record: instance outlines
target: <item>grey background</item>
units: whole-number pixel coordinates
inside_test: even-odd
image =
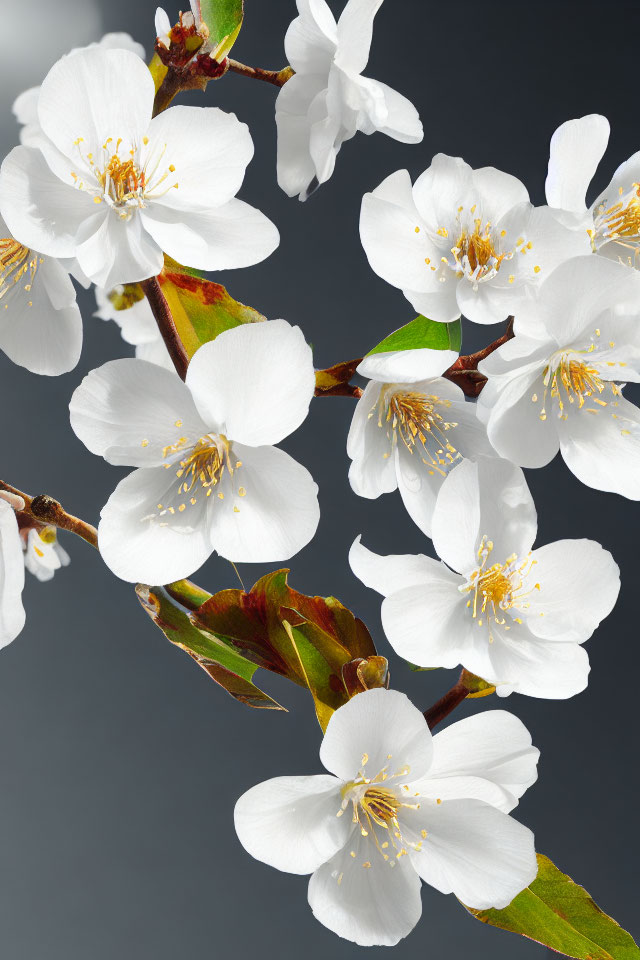
[[[246,788],[272,775],[318,772],[320,732],[306,694],[266,674],[264,684],[292,713],[256,712],[231,700],[159,633],[139,607],[132,589],[109,574],[94,550],[66,536],[73,565],[44,586],[29,578],[24,598],[29,617],[23,634],[0,655],[0,951],[6,960],[167,960],[231,955],[342,960],[363,952],[320,927],[306,906],[306,882],[250,860],[237,842],[232,824],[233,803]],[[300,324],[315,348],[317,367],[357,356],[414,315],[404,297],[371,273],[358,241],[357,220],[361,195],[402,165],[417,176],[437,151],[461,155],[474,166],[493,164],[522,178],[536,202],[542,202],[550,134],[564,119],[600,110],[612,121],[611,143],[596,183],[605,186],[614,168],[640,146],[637,106],[637,4],[624,2],[532,4],[388,0],[379,12],[368,74],[392,83],[419,106],[427,134],[421,146],[403,146],[377,134],[345,145],[333,178],[306,206],[284,196],[275,183],[274,87],[230,75],[190,101],[235,110],[251,127],[257,150],[241,195],[267,213],[281,228],[282,246],[265,264],[223,277],[233,294],[266,314]],[[563,537],[591,537],[612,550],[624,573],[619,605],[588,645],[593,668],[587,693],[563,703],[513,696],[506,705],[528,725],[542,753],[539,782],[521,804],[517,816],[536,831],[538,847],[587,889],[624,926],[639,935],[637,911],[637,545],[638,505],[583,488],[559,461],[527,475],[540,513],[539,544]],[[382,652],[391,656],[393,683],[426,708],[455,681],[453,671],[414,675],[392,654],[380,630],[379,600],[351,575],[345,557],[356,533],[379,552],[429,552],[430,544],[409,521],[396,494],[371,502],[355,498],[348,485],[345,440],[354,403],[347,399],[315,400],[307,423],[284,446],[310,468],[320,487],[322,519],[315,541],[291,561],[293,586],[310,593],[336,594],[367,621]],[[1,477],[32,493],[49,492],[78,514],[93,521],[122,473],[89,454],[69,429],[66,404],[82,375],[107,359],[128,354],[115,326],[92,319],[93,297],[81,293],[86,342],[78,370],[57,379],[37,378],[0,357]],[[125,29],[152,48],[154,0],[35,1],[21,8],[0,0],[3,28],[0,140],[3,155],[18,139],[9,108],[15,93],[38,81],[57,56],[108,31]],[[544,952],[529,941],[477,924],[454,900],[425,887],[423,922],[396,950],[396,957],[529,958]],[[283,66],[282,37],[295,12],[293,0],[246,0],[246,22],[234,54],[249,65]],[[230,564],[215,557],[193,578],[212,591],[237,584]],[[465,326],[465,353],[492,339],[493,330]],[[477,701],[458,710],[459,716],[505,703]],[[247,586],[269,568],[241,568]]]

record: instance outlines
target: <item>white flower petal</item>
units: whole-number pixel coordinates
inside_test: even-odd
[[[325,0],[297,0],[299,15],[290,25],[285,36],[285,51],[288,61],[297,73],[327,73],[334,55],[337,43],[337,29],[336,22],[330,9]]]
[[[607,147],[610,129],[608,120],[601,115],[594,114],[567,121],[558,127],[551,138],[548,172],[545,186],[547,202],[551,207],[582,214],[586,209],[586,192]]]
[[[436,154],[433,159],[431,166],[418,178],[413,188],[413,197],[417,210],[427,225],[435,231],[452,222],[460,205],[469,199],[469,205],[473,204],[472,194],[477,201],[473,188],[473,170],[462,158],[448,156],[444,154]]]
[[[161,188],[163,195],[154,202],[187,212],[218,208],[234,198],[242,184],[246,168],[254,153],[253,142],[247,125],[239,121],[235,115],[213,107],[198,107],[180,105],[171,107],[154,118],[148,127],[151,154],[163,152],[162,161],[163,166],[171,165],[175,170]],[[177,188],[166,189],[173,181],[177,182]]]
[[[409,782],[420,777],[428,770],[432,757],[432,737],[423,715],[404,694],[397,691],[378,688],[358,694],[332,714],[320,750],[320,759],[327,770],[346,782],[355,779],[362,770],[368,776],[374,777],[385,768],[390,777],[399,770],[408,768],[403,775]]]
[[[388,351],[373,354],[364,358],[357,368],[357,372],[364,377],[386,383],[411,383],[433,377],[438,377],[458,359],[458,352],[453,350],[440,350],[424,348]]]
[[[506,319],[509,314],[510,307],[502,292],[494,288],[489,284],[476,285],[466,277],[462,277],[457,283],[455,287],[458,312],[462,314],[472,323],[488,325],[498,323]]]
[[[505,711],[492,710],[462,719],[434,735],[434,758],[428,772],[420,781],[412,783],[411,789],[433,799],[471,799],[480,800],[508,813],[517,805],[519,799],[536,780],[539,750],[532,746],[531,735],[520,719]]]
[[[26,287],[24,282],[10,286],[3,298],[0,313],[0,348],[16,363],[33,373],[54,376],[71,371],[79,361],[82,345],[82,321],[73,285],[67,273],[56,260],[28,251],[26,263],[37,262],[36,274],[23,278],[29,281]]]
[[[196,507],[179,512],[177,507],[185,498],[178,495],[178,484],[172,471],[166,471],[161,467],[136,470],[121,481],[102,510],[99,528],[99,549],[105,563],[115,575],[126,581],[160,585],[188,577],[200,567],[213,551],[207,522],[206,497],[201,497]]]
[[[424,132],[418,111],[410,100],[391,87],[379,81],[375,81],[379,92],[382,94],[387,115],[384,125],[377,127],[378,131],[400,142],[413,144],[421,142],[424,136]]]
[[[170,42],[169,34],[172,28],[172,25],[167,13],[163,8],[157,7],[155,15],[154,24],[157,38],[163,41],[168,46],[166,42],[168,39]]]
[[[113,215],[111,211],[101,208],[100,212],[85,221],[78,233],[77,240],[76,257],[82,270],[94,283],[107,288],[120,284],[136,282],[157,275],[162,269],[164,262],[162,249],[144,228],[142,218],[134,215],[128,222]]]
[[[351,547],[349,553],[349,563],[353,572],[367,587],[376,591],[386,597],[406,587],[421,585],[432,577],[438,575],[442,565],[437,561],[424,555],[378,555],[361,544],[361,535],[357,536]]]
[[[367,65],[372,38],[374,17],[383,0],[348,0],[337,23],[338,46],[336,61],[342,68],[355,74],[360,74]]]
[[[473,170],[473,182],[474,188],[478,193],[478,201],[482,204],[481,209],[486,212],[491,210],[491,221],[496,224],[511,208],[529,201],[529,195],[527,190],[520,180],[509,174],[492,167],[486,167]]]
[[[398,655],[416,665],[431,668],[439,667],[452,668],[460,664],[466,664],[474,638],[472,632],[473,623],[466,609],[466,601],[459,589],[464,581],[441,563],[430,571],[429,578],[418,585],[408,586],[391,594],[383,601],[381,611],[383,629],[391,645]]]
[[[24,566],[21,542],[15,512],[4,500],[0,499],[0,648],[13,641],[24,627],[25,617],[21,596],[24,585]]]
[[[89,373],[75,390],[70,403],[71,426],[78,437],[92,453],[102,456],[112,464],[150,467],[161,466],[167,461],[164,451],[184,438],[193,445],[208,432],[208,427],[199,416],[188,388],[175,373],[138,359],[118,359],[107,363]],[[188,449],[185,441],[179,448]]]
[[[532,591],[528,599],[528,606],[523,616],[530,630],[537,636],[548,639],[583,642],[589,638],[602,620],[610,614],[616,602],[620,587],[620,571],[611,554],[594,541],[583,539],[558,541],[534,550],[531,559],[535,565],[530,576],[540,587]]]
[[[476,462],[465,460],[451,471],[439,493],[432,524],[433,543],[438,554],[449,566],[463,574],[471,573],[479,564],[478,553],[483,537],[493,542],[492,561],[503,563],[510,554],[525,556],[530,549],[536,536],[537,522],[535,506],[521,469],[504,460],[481,458]]]
[[[224,500],[216,502],[216,497],[212,495],[211,537],[214,548],[221,555],[232,561],[249,563],[278,562],[289,559],[303,548],[314,537],[319,521],[318,488],[308,470],[279,448],[270,446],[248,447],[234,442],[231,456],[241,463],[225,486]]]
[[[544,639],[534,636],[526,625],[509,621],[509,632],[494,622],[492,626],[493,642],[477,650],[478,660],[469,662],[468,668],[496,686],[498,696],[506,696],[513,692],[545,699],[567,699],[583,691],[588,684],[589,662],[586,652],[578,643]]]
[[[395,490],[397,486],[395,463],[392,451],[392,443],[384,424],[380,421],[377,407],[381,386],[378,382],[373,381],[368,384],[356,405],[347,440],[347,452],[352,461],[349,471],[349,481],[354,492],[359,496],[374,499],[382,494]]]
[[[258,210],[241,200],[234,199],[219,207],[185,213],[162,204],[149,205],[140,215],[145,229],[165,252],[177,261],[199,269],[213,271],[238,268],[254,265],[269,256],[279,244],[279,233],[274,224]]]
[[[525,467],[543,467],[554,458],[559,448],[557,427],[551,409],[546,408],[543,375],[544,366],[531,365],[523,368],[521,376],[515,375],[510,381],[506,377],[501,381],[490,379],[481,392],[478,408],[479,416],[486,421],[488,438],[499,455]]]
[[[326,89],[327,77],[320,74],[296,74],[281,88],[276,101],[276,120],[278,133],[277,150],[277,173],[278,183],[288,196],[304,195],[315,177],[315,166],[310,154],[310,142],[311,126],[308,114],[311,104],[317,95]]]
[[[74,257],[76,249],[76,236],[82,223],[95,212],[95,207],[87,193],[65,184],[52,172],[40,150],[30,147],[20,146],[14,148],[3,161],[0,176],[0,209],[10,231],[19,242],[30,248],[55,257]]]
[[[175,372],[175,368],[173,363],[162,338],[158,337],[153,341],[140,344],[136,347],[135,354],[136,358],[142,360],[158,365],[171,372]]]
[[[369,838],[363,838],[355,830],[353,840],[313,874],[309,881],[308,898],[314,917],[340,937],[362,946],[392,946],[409,934],[419,920],[422,912],[421,895],[421,882],[408,857],[402,857],[390,868],[390,861],[384,861]]]
[[[108,292],[100,287],[94,287],[98,310],[93,314],[101,319],[115,321],[119,326],[122,338],[128,343],[134,345],[149,344],[159,339],[158,327],[146,296],[123,309],[116,309],[114,302],[110,298],[112,294],[117,298],[121,295],[123,287],[119,286]]]
[[[590,414],[584,408],[568,420],[559,422],[560,442],[561,453],[567,465],[580,481],[595,489],[617,493],[632,500],[640,500],[640,410],[620,395],[616,400],[617,406],[600,409],[596,415]]]
[[[344,847],[352,827],[349,816],[337,817],[342,801],[340,793],[341,781],[329,775],[313,776],[288,776],[271,779],[255,786],[242,795],[236,803],[234,814],[235,828],[242,845],[251,856],[282,871],[297,874],[310,874]]]
[[[409,858],[423,880],[444,893],[454,893],[466,906],[478,909],[504,908],[536,878],[537,868],[533,835],[530,830],[492,806],[476,800],[444,800],[441,804],[422,803],[419,811],[409,811],[403,815],[402,827],[408,827],[419,842],[421,828],[428,831],[420,852],[409,850]]]
[[[306,417],[315,388],[315,376],[311,350],[298,326],[293,327],[284,320],[245,324],[222,333],[216,339],[205,344],[196,352],[189,365],[186,382],[204,419],[234,441],[253,446],[276,444],[296,430]]]
[[[122,137],[122,153],[142,142],[151,118],[155,93],[153,79],[143,60],[129,50],[92,48],[79,50],[57,61],[43,82],[38,103],[38,117],[43,131],[63,154],[72,159],[93,153],[96,158],[102,155],[102,146],[108,136],[115,141]]]
[[[360,219],[360,237],[371,268],[383,279],[394,286],[419,292],[434,290],[438,282],[425,259],[438,263],[438,252],[427,236],[423,222],[415,206],[409,173],[405,170],[400,170],[385,179],[375,191],[363,197]]]

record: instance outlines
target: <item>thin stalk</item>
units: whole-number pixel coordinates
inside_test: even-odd
[[[184,380],[186,375],[189,359],[176,327],[169,305],[163,293],[157,278],[153,277],[141,282],[141,286],[146,296],[156,321],[160,333],[166,346],[177,373]]]
[[[24,500],[25,506],[22,513],[42,524],[51,525],[75,534],[97,549],[98,545],[98,535],[95,527],[83,520],[68,513],[57,500],[45,494],[33,497],[0,480],[0,489],[20,497]]]
[[[289,66],[279,70],[269,70],[251,67],[227,57],[228,70],[253,79],[257,79],[281,87],[293,76],[295,71]]]

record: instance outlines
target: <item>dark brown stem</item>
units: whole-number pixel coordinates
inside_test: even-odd
[[[446,378],[457,384],[467,396],[478,397],[488,379],[477,370],[478,364],[501,346],[513,338],[514,334],[513,328],[514,324],[514,318],[509,316],[507,328],[504,334],[486,347],[470,355],[463,355],[442,375]]]
[[[25,503],[25,508],[21,513],[41,524],[48,525],[48,524],[75,534],[97,549],[98,545],[98,536],[96,528],[90,524],[66,512],[58,501],[45,494],[33,497],[0,480],[0,489],[21,497]]]
[[[247,66],[237,61],[227,58],[228,70],[250,78],[261,80],[272,84],[278,87],[282,87],[295,73],[289,65],[280,70],[267,70],[259,68],[255,68]]]
[[[430,730],[450,714],[467,696],[469,691],[463,680],[464,671],[455,685],[439,700],[430,708],[423,712]]]
[[[181,379],[185,379],[189,361],[188,356],[179,335],[168,303],[163,293],[157,278],[153,277],[141,282],[141,286],[146,296],[156,321],[160,333],[176,370]]]
[[[171,103],[174,98],[183,88],[183,81],[182,72],[170,66],[162,82],[155,95],[153,110],[153,117],[164,111]]]

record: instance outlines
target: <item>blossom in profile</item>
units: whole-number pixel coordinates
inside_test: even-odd
[[[52,526],[47,526],[43,528],[32,528],[28,530],[26,540],[24,544],[24,564],[27,570],[41,582],[45,582],[51,580],[59,569],[69,565],[70,558],[67,552],[58,542],[56,528]]]
[[[607,147],[610,129],[608,120],[604,116],[593,114],[564,122],[554,133],[551,140],[546,192],[547,201],[559,218],[578,232],[588,234],[593,252],[636,269],[640,269],[640,151],[634,154],[617,168],[610,183],[588,207],[586,201],[586,192]]]
[[[16,240],[0,217],[0,349],[15,363],[37,374],[56,376],[72,370],[78,363],[82,346],[82,319],[76,300],[76,291],[65,266],[53,257],[46,256]]]
[[[175,373],[140,359],[114,360],[91,372],[75,391],[70,406],[72,428],[92,453],[104,456],[109,463],[137,467],[118,486],[103,509],[99,529],[99,549],[106,564],[121,579],[159,585],[190,576],[214,551],[235,562],[262,562],[289,559],[312,539],[319,521],[317,487],[308,471],[276,445],[304,422],[316,385],[311,351],[300,329],[280,320],[243,325],[227,331],[200,347],[190,362],[185,383]]]
[[[235,827],[242,846],[255,858],[289,874],[311,874],[307,899],[316,918],[333,932],[360,945],[393,945],[410,933],[421,917],[421,881],[446,894],[455,894],[468,908],[505,908],[537,875],[533,833],[508,815],[537,776],[538,752],[522,722],[505,711],[493,711],[467,718],[432,736],[421,712],[399,691],[374,689],[356,695],[330,717],[319,756],[328,773],[314,776],[281,776],[248,789],[235,806]]]
[[[478,415],[486,422],[489,439],[500,455],[524,467],[543,467],[560,452],[569,469],[585,484],[596,489],[613,492],[634,500],[640,500],[640,410],[622,394],[625,383],[640,381],[640,279],[637,272],[603,257],[579,257],[561,266],[541,285],[537,299],[523,305],[515,321],[516,336],[480,363],[478,369],[488,377],[478,402]]]
[[[104,288],[156,276],[163,267],[163,250],[180,263],[209,271],[248,266],[266,258],[280,242],[277,229],[262,213],[235,197],[253,153],[253,143],[246,124],[217,108],[174,106],[152,119],[155,90],[151,74],[137,54],[121,49],[84,49],[62,58],[53,66],[42,85],[38,101],[38,119],[43,135],[37,147],[16,146],[4,161],[0,175],[0,210],[13,234],[24,244],[52,257],[75,259],[82,276]]]
[[[290,25],[285,38],[285,49],[288,60],[295,73],[283,86],[276,101],[276,119],[278,131],[277,181],[286,194],[305,200],[313,190],[330,178],[341,146],[359,131],[368,134],[378,131],[404,143],[419,143],[423,137],[423,129],[416,109],[405,97],[384,83],[361,76],[368,62],[374,17],[383,0],[348,0],[337,23],[325,0],[297,0],[298,16]]]
[[[13,104],[12,109],[14,116],[21,127],[20,134],[20,142],[25,145],[37,145],[42,134],[38,118],[38,102],[40,91],[40,86],[35,86],[26,90],[17,97]],[[130,50],[144,61],[145,51],[143,45],[134,40],[130,35],[124,32],[112,32],[103,36],[100,41],[90,44],[84,48],[74,48],[69,52],[73,54],[80,49],[93,50],[98,49],[117,49]]]
[[[563,540],[533,549],[538,526],[535,507],[521,469],[501,459],[480,459],[476,462],[466,460],[454,468],[440,488],[432,521],[432,541],[440,562],[423,555],[379,556],[363,546],[358,537],[350,550],[351,569],[365,584],[385,596],[381,610],[384,631],[396,653],[417,666],[450,668],[460,665],[495,686],[500,697],[514,692],[547,699],[564,699],[579,693],[588,685],[589,659],[582,645],[614,607],[620,587],[619,569],[609,552],[592,540]]]
[[[523,184],[517,178],[491,167],[472,169],[463,159],[438,153],[427,170],[412,184],[408,170],[399,170],[363,198],[360,221],[360,238],[372,269],[391,285],[400,288],[417,311],[435,321],[450,322],[462,314],[474,323],[494,324],[513,314],[517,316],[520,304],[532,298],[541,283],[560,262],[590,250],[588,236],[560,223],[548,207],[534,207]]]
[[[347,452],[352,461],[349,473],[351,487],[357,495],[371,499],[398,489],[409,515],[426,535],[431,534],[431,521],[438,491],[450,470],[466,457],[490,456],[492,452],[483,423],[477,418],[475,404],[467,402],[460,387],[440,375],[446,365],[457,358],[457,352],[421,349],[367,357],[357,370],[371,378],[356,406],[347,441]]]

